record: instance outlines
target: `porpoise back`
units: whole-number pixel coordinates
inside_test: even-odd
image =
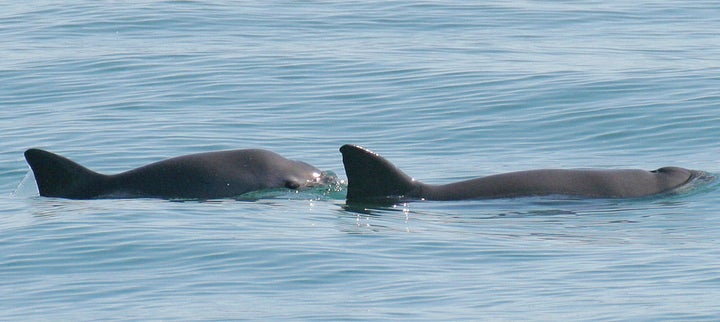
[[[603,170],[580,170],[546,169],[515,172],[494,175],[442,185],[425,184],[410,177],[380,155],[362,147],[354,145],[345,145],[340,148],[348,180],[347,201],[367,201],[432,200],[457,200],[552,195],[567,195],[594,198],[630,198],[647,196],[665,192],[681,186],[690,181],[699,172],[677,167],[665,167],[652,171],[633,169]]]
[[[157,162],[125,172],[113,175],[106,175],[95,172],[59,155],[39,149],[30,149],[25,152],[25,157],[32,169],[41,196],[77,199],[153,197],[161,198],[206,199],[232,197],[253,191],[278,188],[299,189],[310,186],[328,184],[332,179],[316,168],[304,162],[289,160],[273,152],[260,149],[233,150],[202,153],[181,156]]]

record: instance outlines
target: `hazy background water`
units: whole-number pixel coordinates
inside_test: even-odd
[[[720,211],[716,181],[679,195],[637,200],[582,200],[562,198],[532,198],[451,202],[418,202],[377,209],[347,209],[342,194],[278,194],[256,201],[173,202],[153,199],[76,201],[37,197],[21,152],[33,146],[57,152],[101,172],[119,172],[171,156],[222,149],[262,147],[345,177],[338,148],[345,143],[361,144],[380,153],[419,180],[440,183],[515,170],[552,167],[655,168],[671,164],[720,174],[717,160],[720,125],[720,6],[711,1],[492,1],[478,4],[456,1],[406,3],[401,1],[321,2],[68,1],[5,4],[0,14],[0,130],[0,310],[0,320],[205,319],[602,320],[718,320],[720,292]]]

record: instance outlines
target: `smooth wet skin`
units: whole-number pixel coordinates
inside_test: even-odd
[[[456,200],[551,195],[565,195],[595,198],[633,198],[653,195],[669,191],[679,187],[690,181],[698,172],[678,167],[665,167],[652,171],[633,169],[603,170],[579,170],[545,169],[514,172],[494,175],[443,185],[432,185],[420,182],[407,175],[391,163],[379,155],[362,147],[353,145],[345,145],[340,148],[348,180],[347,201],[435,200]]]
[[[25,152],[25,158],[32,168],[41,196],[77,199],[154,197],[161,198],[203,199],[234,197],[248,192],[276,188],[300,189],[311,186],[328,184],[334,178],[329,178],[316,168],[304,162],[290,160],[270,151],[258,149],[234,150],[194,154],[171,158],[118,174],[110,175],[99,174],[57,154],[37,149],[30,149]]]

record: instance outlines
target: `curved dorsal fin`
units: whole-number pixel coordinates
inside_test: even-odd
[[[41,196],[50,197],[59,197],[75,199],[86,199],[96,197],[102,193],[101,181],[105,176],[90,170],[66,158],[50,152],[38,149],[30,149],[25,151],[24,155],[33,172]]]
[[[419,183],[399,169],[394,165],[379,155],[369,150],[359,146],[353,145],[343,145],[340,149],[343,159],[346,174],[348,178],[348,184],[347,201],[383,201],[398,200],[408,198],[417,198]]]

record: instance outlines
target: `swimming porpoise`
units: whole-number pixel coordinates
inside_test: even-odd
[[[697,176],[699,172],[676,167],[665,167],[652,171],[633,169],[603,170],[572,170],[552,169],[532,170],[499,174],[443,185],[432,185],[423,183],[412,178],[381,156],[365,148],[354,145],[345,145],[340,148],[348,181],[347,201],[386,202],[412,200],[456,200],[519,197],[528,196],[559,195],[577,196],[593,198],[633,198],[653,195],[669,191],[681,186]]]
[[[328,184],[335,178],[306,163],[287,159],[273,152],[260,149],[233,150],[193,154],[168,159],[114,175],[106,175],[95,172],[59,155],[39,149],[30,149],[23,153],[33,172],[41,196],[75,199],[120,198],[133,198],[150,197],[176,199],[208,199],[234,197],[248,192],[267,189],[284,188],[296,190],[311,186]]]

